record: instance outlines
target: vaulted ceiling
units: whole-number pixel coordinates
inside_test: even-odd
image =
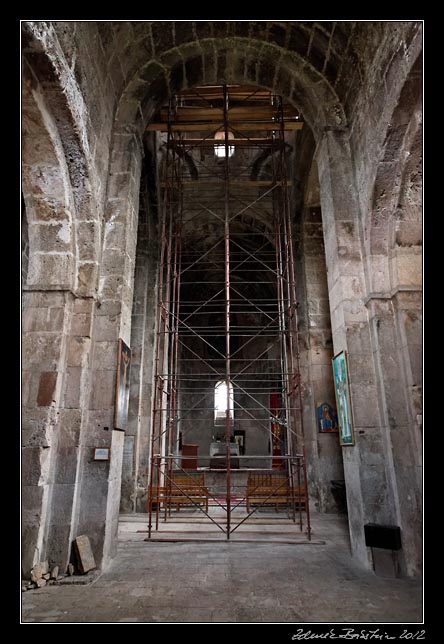
[[[380,44],[400,29],[405,29],[404,39],[414,36],[417,23],[401,23],[344,21],[340,22],[228,22],[97,22],[99,35],[110,66],[113,70],[115,91],[121,96],[117,117],[123,124],[134,119],[147,123],[160,103],[164,102],[168,96],[188,86],[230,83],[255,84],[282,94],[296,106],[313,129],[328,126],[340,127],[346,125],[357,95]]]

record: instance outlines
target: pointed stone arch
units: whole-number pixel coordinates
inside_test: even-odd
[[[391,117],[384,143],[382,158],[377,167],[372,197],[365,226],[365,248],[368,264],[369,287],[371,292],[390,292],[400,286],[416,285],[410,281],[415,277],[403,272],[405,250],[399,255],[399,250],[421,246],[422,231],[421,216],[422,166],[422,56],[419,56],[400,92],[399,99]],[[398,266],[400,256],[402,266]]]
[[[422,58],[420,54],[412,67],[402,87],[387,130],[382,157],[377,168],[372,198],[366,222],[364,242],[369,291],[366,303],[368,311],[378,387],[382,434],[387,455],[387,476],[389,487],[393,489],[393,514],[405,537],[403,541],[403,566],[408,575],[417,575],[421,569],[422,463],[422,165]]]
[[[67,288],[81,296],[93,296],[97,288],[97,267],[99,259],[100,221],[96,196],[92,186],[94,179],[92,166],[85,140],[80,134],[82,123],[76,122],[76,106],[71,104],[67,95],[66,80],[59,75],[60,69],[54,66],[50,56],[50,48],[44,37],[46,33],[39,23],[25,23],[23,37],[24,42],[22,115],[23,131],[22,172],[23,191],[30,230],[30,262],[28,274],[28,286],[47,288]]]
[[[22,444],[23,482],[22,493],[23,515],[23,575],[27,577],[33,564],[49,558],[65,570],[70,557],[71,535],[74,528],[75,497],[82,429],[87,408],[86,394],[89,378],[90,327],[95,301],[100,230],[97,203],[91,183],[91,170],[81,132],[61,71],[65,61],[60,51],[55,55],[47,38],[48,31],[42,23],[23,23],[22,127],[22,174],[24,231],[29,237],[29,265],[23,287],[22,346]]]
[[[221,39],[204,39],[199,42],[184,44],[161,54],[158,60],[152,60],[138,68],[122,93],[116,113],[116,125],[121,126],[132,122],[140,131],[150,121],[157,108],[173,94],[184,88],[202,85],[224,84],[248,84],[280,94],[300,109],[307,122],[316,132],[325,128],[345,128],[347,119],[337,95],[324,76],[296,53],[287,51],[272,43],[238,38]]]

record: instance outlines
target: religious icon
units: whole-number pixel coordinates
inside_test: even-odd
[[[270,392],[270,410],[271,432],[272,462],[272,469],[279,469],[285,467],[285,460],[281,457],[285,454],[284,431],[284,427],[285,423],[282,417],[283,408],[282,410],[280,395],[276,392]]]
[[[245,430],[235,430],[234,433],[234,440],[239,446],[239,455],[242,455],[241,456],[245,454]]]
[[[340,444],[344,446],[347,445],[354,445],[354,438],[352,420],[352,415],[346,357],[346,352],[342,351],[333,358],[333,367],[335,390],[338,414],[339,434]]]
[[[316,409],[317,419],[319,431],[321,433],[325,433],[338,432],[338,421],[336,411],[330,404],[324,402],[322,403],[318,403]]]
[[[116,398],[115,413],[114,428],[125,431],[127,427],[129,402],[130,374],[131,350],[122,339],[119,339],[118,348],[117,380],[116,383]]]

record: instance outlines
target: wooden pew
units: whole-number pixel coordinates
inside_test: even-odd
[[[291,505],[294,497],[296,508],[305,509],[305,492],[303,486],[295,486],[293,495],[292,493],[287,474],[279,472],[273,473],[259,473],[250,474],[247,481],[246,500],[247,512],[249,513],[252,504],[265,505],[274,505],[277,513],[280,504]]]
[[[186,473],[173,471],[171,474],[171,480],[166,480],[165,485],[158,488],[153,486],[151,498],[148,490],[147,512],[154,506],[158,501],[161,507],[165,502],[167,506],[176,506],[176,510],[179,511],[181,505],[203,505],[208,513],[208,500],[209,496],[208,489],[204,484],[204,473],[194,472]]]

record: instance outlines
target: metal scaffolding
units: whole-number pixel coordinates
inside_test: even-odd
[[[185,505],[216,527],[229,539],[238,528],[275,505],[276,512],[283,505],[291,522],[311,539],[299,362],[297,310],[287,156],[286,131],[303,127],[298,112],[270,92],[251,88],[219,86],[187,90],[173,97],[161,113],[160,121],[147,129],[165,133],[165,155],[161,180],[161,244],[159,270],[150,467],[148,495],[148,540],[154,539],[160,521],[167,522]],[[214,391],[222,382],[226,389],[226,409],[215,414]],[[209,453],[187,456],[184,447],[189,436]],[[224,488],[212,489],[205,478],[215,471],[224,478]],[[245,435],[250,436],[256,451],[246,451]],[[243,471],[243,483],[234,473]]]

